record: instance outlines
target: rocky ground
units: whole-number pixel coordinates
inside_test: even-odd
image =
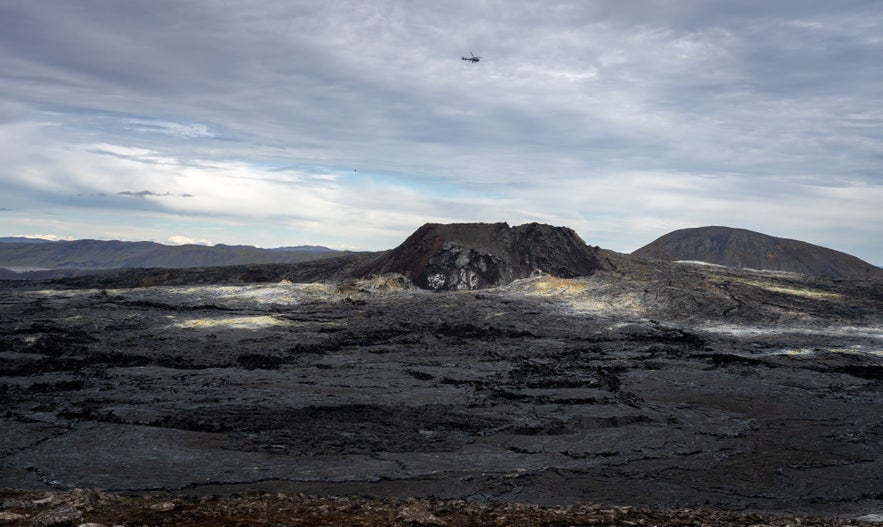
[[[95,487],[114,494],[160,493],[153,504],[172,503],[176,511],[242,492],[268,491],[262,499],[230,498],[223,506],[264,514],[297,493],[319,496],[356,495],[431,501],[317,501],[316,507],[367,514],[377,502],[388,505],[364,524],[394,523],[408,506],[449,524],[478,524],[482,513],[507,515],[516,502],[562,507],[584,502],[647,508],[762,512],[855,518],[883,512],[883,282],[834,280],[627,258],[608,252],[609,269],[586,278],[533,277],[490,290],[435,293],[406,287],[408,282],[394,277],[306,284],[289,281],[283,267],[231,272],[208,283],[197,274],[170,272],[143,282],[129,271],[124,281],[106,275],[97,282],[5,284],[0,298],[0,487],[45,491]],[[35,495],[6,490],[2,514],[38,514],[28,503],[64,494]],[[558,510],[522,505],[526,525],[552,525]],[[652,516],[627,516],[635,524],[660,522]],[[467,500],[462,516],[445,516],[461,506],[450,500]],[[120,522],[83,513],[84,521]],[[173,520],[151,519],[141,523],[174,524]],[[774,523],[763,518],[734,523]]]
[[[831,518],[683,509],[677,510],[658,510],[595,504],[583,504],[567,506],[543,506],[527,504],[481,503],[459,500],[409,499],[405,500],[349,496],[337,497],[311,497],[300,494],[256,493],[233,496],[208,496],[200,498],[149,494],[136,497],[115,495],[93,490],[53,491],[0,490],[0,525],[14,525],[102,527],[129,525],[214,527],[220,525],[243,526],[325,526],[334,525],[357,526],[501,526],[516,525],[525,527],[554,526],[672,526],[676,527],[761,526],[793,527],[874,526],[873,518],[847,520]]]

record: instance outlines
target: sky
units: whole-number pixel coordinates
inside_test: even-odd
[[[425,222],[537,222],[571,227],[589,244],[628,253],[675,229],[712,225],[737,227],[823,245],[883,266],[883,4],[878,0],[582,0],[578,1],[234,0],[0,0],[0,236],[150,240],[162,243],[245,244],[267,247],[309,244],[360,250],[392,249]],[[472,52],[481,62],[460,60]]]

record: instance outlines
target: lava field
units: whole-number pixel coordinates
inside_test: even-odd
[[[119,494],[168,492],[192,498],[262,491],[327,496],[351,495],[555,506],[590,503],[674,509],[691,508],[854,517],[883,512],[883,282],[833,280],[687,264],[613,258],[612,269],[570,280],[541,275],[482,291],[432,292],[415,288],[396,276],[299,284],[281,273],[248,283],[240,273],[208,285],[180,270],[147,287],[131,287],[104,276],[94,282],[5,282],[0,291],[0,487],[37,490],[92,488]]]

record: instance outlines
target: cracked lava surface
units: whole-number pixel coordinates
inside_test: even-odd
[[[883,288],[879,282],[846,282],[680,264],[638,263],[627,269],[567,280],[539,276],[490,290],[437,293],[368,283],[302,284],[283,280],[261,284],[182,285],[133,288],[73,288],[51,283],[7,284],[0,292],[0,487],[34,490],[96,488],[115,493],[166,491],[193,497],[259,491],[561,505],[590,502],[648,507],[720,509],[849,516],[883,513]]]

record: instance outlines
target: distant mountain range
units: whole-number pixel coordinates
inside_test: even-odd
[[[48,240],[40,238],[18,237],[0,237],[0,243],[13,243],[34,244],[51,243],[55,242],[52,240]]]
[[[299,246],[286,246],[275,248],[268,249],[272,251],[293,252],[325,253],[332,252],[339,252],[324,246],[306,245],[301,245]]]
[[[0,279],[38,279],[72,277],[102,270],[142,268],[197,268],[273,264],[294,264],[347,255],[360,257],[340,264],[330,264],[338,275],[368,276],[374,274],[401,273],[420,287],[439,290],[477,289],[505,284],[539,271],[561,277],[585,276],[610,267],[598,247],[589,247],[572,229],[533,223],[514,227],[504,223],[466,223],[462,224],[425,224],[395,249],[380,253],[355,253],[308,245],[263,249],[245,245],[192,245],[172,246],[149,242],[82,240],[53,242],[26,238],[0,238]],[[800,241],[774,237],[743,229],[713,226],[674,231],[633,252],[633,256],[669,260],[693,260],[730,267],[792,272],[837,278],[883,278],[883,270],[848,254]],[[321,270],[314,272],[305,267],[307,275],[321,277]]]
[[[698,261],[731,267],[793,272],[810,275],[825,276],[836,278],[856,278],[883,277],[883,270],[854,256],[823,247],[796,240],[775,237],[743,229],[715,226],[676,230],[633,252],[633,256],[670,260],[687,260]]]
[[[159,268],[208,267],[234,265],[276,263],[295,263],[346,254],[346,251],[336,251],[322,246],[293,246],[270,249],[263,249],[250,246],[232,246],[220,244],[213,246],[189,245],[172,246],[149,242],[102,241],[98,240],[52,241],[23,238],[8,238],[0,238],[0,268],[6,268],[0,277],[15,278],[16,272],[46,270],[68,270],[67,273],[53,273],[70,275],[72,269]]]

